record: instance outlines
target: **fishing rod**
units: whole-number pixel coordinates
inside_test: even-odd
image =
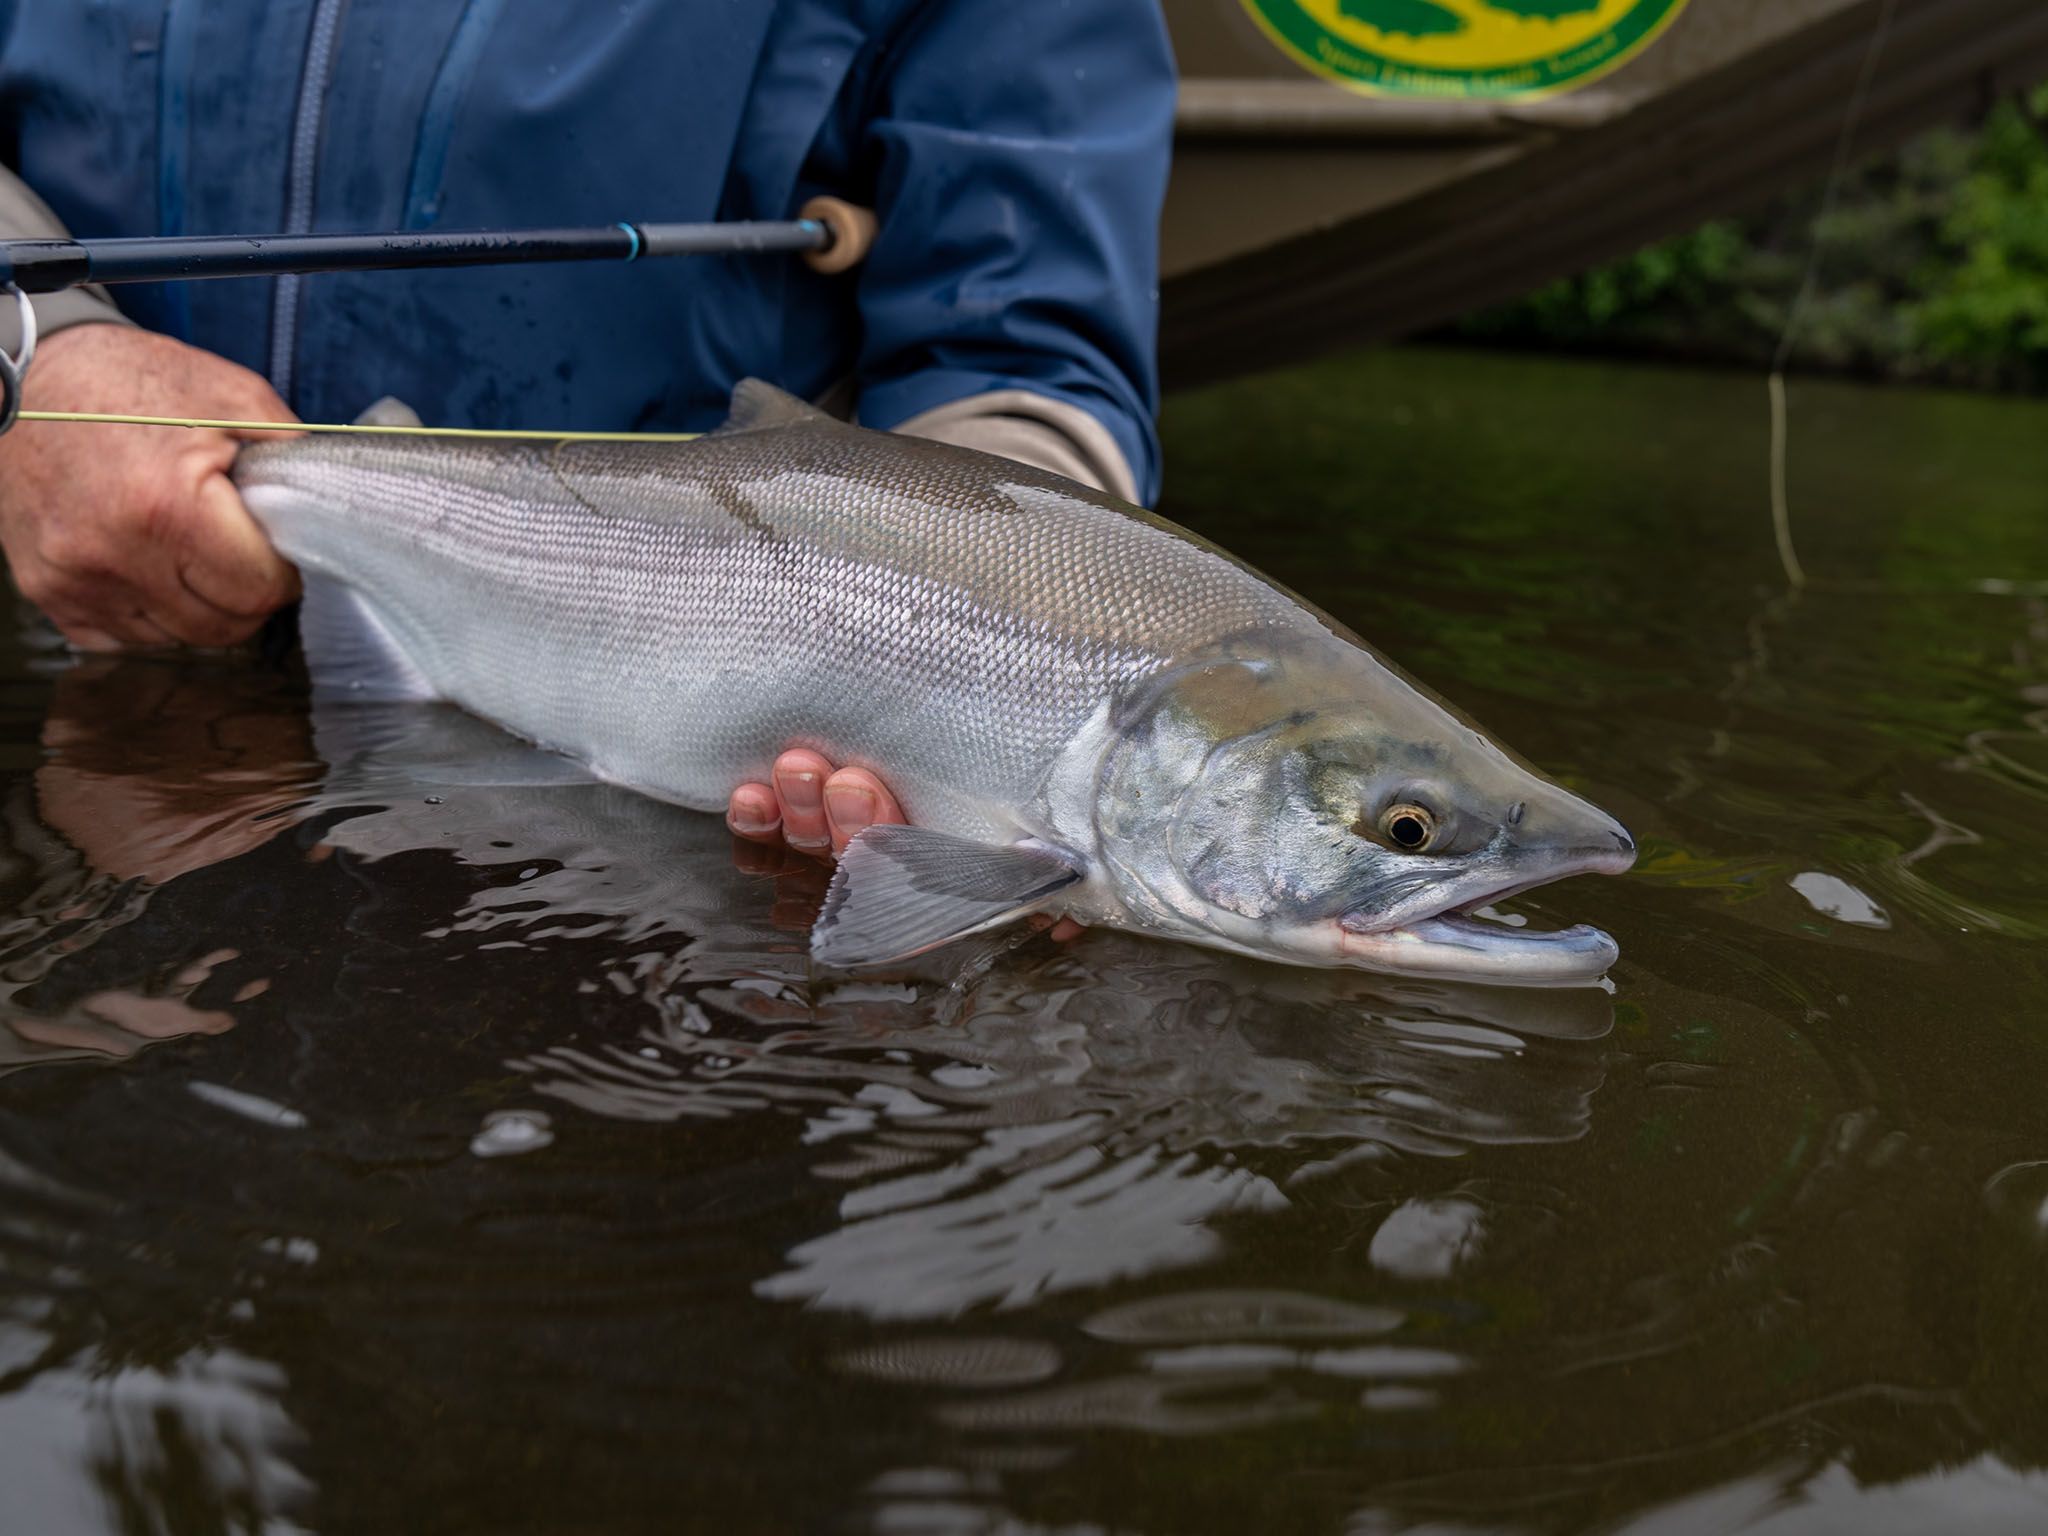
[[[403,231],[376,233],[14,240],[0,242],[0,281],[32,294],[58,292],[78,285],[568,261],[630,260],[700,254],[801,253],[812,267],[828,273],[846,270],[862,260],[877,231],[873,213],[839,199],[819,196],[807,202],[796,220],[695,223],[617,223],[594,227],[459,231]]]
[[[14,355],[0,351],[0,434],[11,428],[19,414],[21,384],[34,354],[36,322],[27,295],[54,293],[89,283],[101,284],[576,261],[630,261],[689,255],[793,253],[824,274],[846,271],[864,258],[878,231],[873,212],[831,196],[808,200],[795,220],[692,223],[619,223],[594,227],[245,236],[192,236],[0,241],[0,295],[14,298],[21,320],[21,340]]]

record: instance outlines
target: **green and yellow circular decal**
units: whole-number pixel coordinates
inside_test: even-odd
[[[1568,90],[1610,71],[1646,47],[1680,11],[1687,0],[1241,0],[1247,11],[1277,45],[1313,72],[1360,92],[1398,96],[1532,98]]]

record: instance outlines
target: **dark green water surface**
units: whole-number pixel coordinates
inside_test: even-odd
[[[21,624],[0,670],[0,1532],[861,1532],[2039,1531],[2048,1523],[2048,748],[2048,407],[1808,384],[1793,390],[1793,525],[1813,586],[1788,596],[1767,521],[1763,384],[1749,378],[1397,351],[1176,400],[1167,413],[1171,513],[1301,590],[1637,832],[1645,857],[1626,879],[1569,881],[1512,903],[1539,924],[1594,921],[1622,942],[1612,992],[1477,989],[1273,968],[1099,932],[1060,949],[1036,938],[970,978],[812,984],[801,949],[823,874],[780,856],[737,857],[720,824],[616,790],[465,783],[483,732],[428,717],[377,735],[312,720],[292,671],[247,659],[73,662]]]

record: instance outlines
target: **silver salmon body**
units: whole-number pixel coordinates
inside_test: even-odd
[[[1592,980],[1615,959],[1614,942],[1587,926],[1547,934],[1469,918],[1472,908],[1568,874],[1629,868],[1634,844],[1611,817],[1524,767],[1387,667],[1332,622],[1244,565],[1156,517],[1055,476],[965,449],[858,429],[749,380],[726,427],[693,443],[520,445],[403,438],[299,438],[245,449],[234,472],[248,506],[307,581],[302,627],[315,684],[368,700],[443,698],[584,764],[597,776],[708,812],[796,745],[877,772],[898,796],[912,825],[867,830],[844,855],[811,941],[815,958],[831,966],[890,962],[1040,910],[1299,963],[1531,982]]]

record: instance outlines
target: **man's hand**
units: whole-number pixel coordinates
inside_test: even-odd
[[[789,847],[802,852],[838,856],[861,830],[873,824],[902,824],[906,819],[895,799],[873,774],[861,768],[837,768],[816,752],[796,748],[780,755],[773,765],[770,784],[741,784],[729,797],[727,822],[733,834],[749,841]]]
[[[730,831],[747,841],[837,857],[860,831],[874,824],[902,824],[906,820],[897,801],[874,774],[859,768],[838,768],[817,752],[797,748],[780,754],[771,768],[772,783],[742,783],[729,797],[727,819]],[[1050,937],[1062,943],[1084,931],[1082,923],[1063,917],[1052,923]]]
[[[297,595],[297,573],[277,555],[227,478],[241,437],[273,436],[163,427],[23,422],[0,439],[0,539],[18,587],[80,649],[100,651],[179,644],[222,647],[246,639],[268,614]],[[261,377],[238,365],[162,335],[114,324],[86,324],[61,331],[40,345],[26,385],[24,404],[29,409],[97,411],[291,422],[292,412]]]

